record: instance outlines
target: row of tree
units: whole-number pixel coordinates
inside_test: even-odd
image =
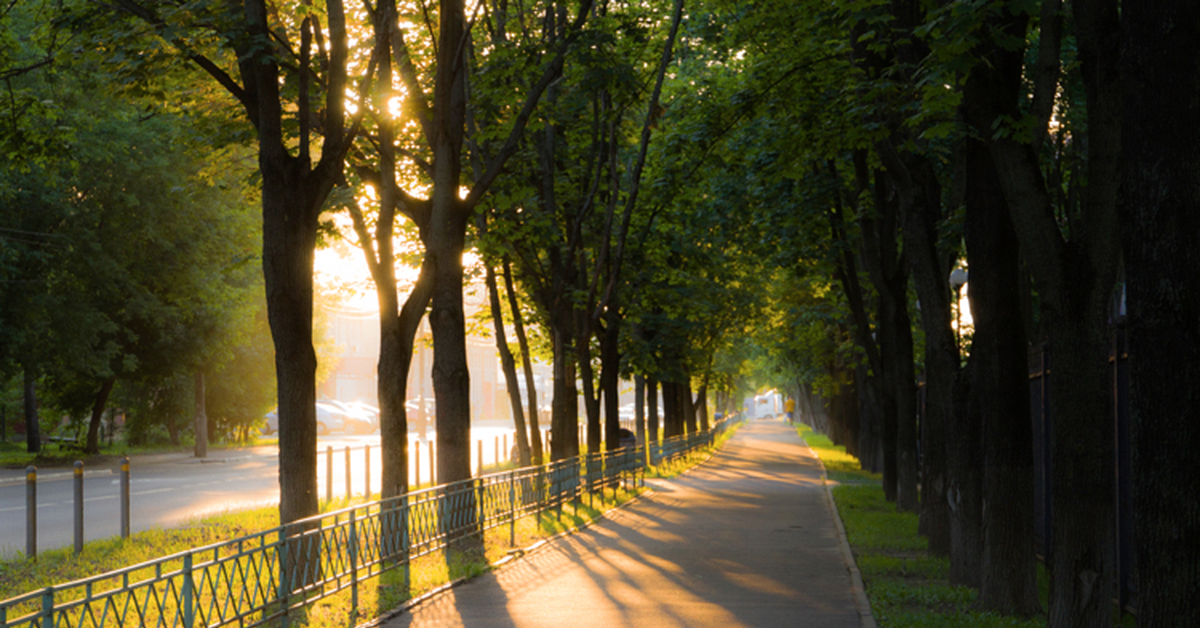
[[[179,108],[153,104],[153,98],[112,89],[110,60],[89,50],[67,23],[47,19],[51,5],[17,3],[3,13],[0,62],[7,90],[0,140],[6,158],[0,173],[0,364],[0,387],[20,394],[20,404],[6,405],[6,412],[23,406],[28,450],[39,451],[43,426],[57,431],[62,416],[70,417],[86,451],[98,452],[103,417],[110,406],[123,409],[129,440],[135,444],[166,440],[176,444],[192,428],[177,419],[188,416],[206,374],[212,435],[243,438],[272,402],[271,352],[263,343],[262,284],[257,267],[255,193],[243,175],[220,164],[239,161],[246,151],[232,147],[213,149],[210,131],[199,127]]]
[[[1151,2],[924,2],[901,0],[825,3],[514,1],[343,4],[341,0],[221,3],[120,0],[110,5],[61,3],[55,33],[88,32],[85,46],[111,63],[113,81],[134,90],[162,90],[167,69],[189,64],[208,77],[185,97],[224,114],[232,103],[253,133],[261,188],[264,280],[277,369],[280,428],[281,518],[291,522],[317,511],[312,259],[326,210],[347,211],[380,294],[381,342],[379,369],[385,496],[407,490],[405,388],[418,321],[428,313],[433,331],[440,479],[469,477],[469,376],[466,366],[462,253],[473,246],[482,251],[498,344],[505,353],[508,316],[524,363],[540,342],[555,361],[551,458],[578,453],[576,396],[585,397],[588,449],[615,446],[618,377],[632,374],[664,389],[665,435],[698,428],[710,388],[734,399],[755,337],[784,376],[819,386],[854,421],[835,428],[866,464],[883,470],[886,493],[900,508],[919,511],[933,551],[951,555],[954,580],[981,586],[980,606],[1006,613],[1036,613],[1026,355],[1030,339],[1048,341],[1053,351],[1054,539],[1050,624],[1092,626],[1111,623],[1113,487],[1112,398],[1104,394],[1115,284],[1127,286],[1139,453],[1138,475],[1139,595],[1144,617],[1187,620],[1197,556],[1176,547],[1197,524],[1194,469],[1180,444],[1195,441],[1186,382],[1196,317],[1187,255],[1190,151],[1194,10]],[[968,266],[975,327],[966,364],[952,324],[956,299],[948,277],[957,265]],[[925,379],[924,446],[918,460],[917,373]],[[397,284],[401,262],[421,267],[413,285]],[[516,356],[504,362],[518,418]]]
[[[814,25],[803,46],[771,47],[758,29],[749,36],[773,69],[818,58],[823,75],[785,85],[757,83],[779,96],[756,111],[793,124],[776,147],[786,158],[776,176],[801,185],[791,262],[785,280],[794,292],[774,302],[781,329],[798,328],[772,355],[783,372],[825,394],[834,433],[869,467],[882,470],[886,494],[902,509],[918,511],[932,552],[951,556],[951,580],[980,588],[979,607],[1016,616],[1038,614],[1028,355],[1031,343],[1046,344],[1050,353],[1051,538],[1049,626],[1111,626],[1115,587],[1116,463],[1111,352],[1118,324],[1128,333],[1134,420],[1134,505],[1138,621],[1151,625],[1193,625],[1198,618],[1189,597],[1200,561],[1189,539],[1196,531],[1196,465],[1186,448],[1198,435],[1190,415],[1193,336],[1200,313],[1189,295],[1195,264],[1179,243],[1195,236],[1196,187],[1191,184],[1194,70],[1200,51],[1193,36],[1200,23],[1196,9],[1152,2],[928,3],[897,1],[766,11],[775,23]],[[957,289],[949,280],[955,267],[967,267],[974,328],[963,353],[955,329]],[[922,424],[917,426],[917,375],[924,381]]]

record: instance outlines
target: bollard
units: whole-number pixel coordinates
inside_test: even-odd
[[[421,478],[420,471],[421,466],[420,463],[420,454],[421,450],[419,441],[412,444],[413,455],[414,477],[412,486],[413,490],[419,488],[421,483],[420,476]]]
[[[477,476],[482,478],[483,474],[484,465],[483,452],[483,440],[481,439],[477,441]]]
[[[327,503],[332,501],[332,483],[333,449],[331,445],[327,446],[326,457],[326,499]]]
[[[347,500],[352,496],[351,481],[351,450],[350,446],[345,446],[345,483],[346,487],[345,496]]]
[[[120,467],[121,471],[120,486],[120,528],[121,538],[126,539],[130,538],[130,468],[129,459],[127,456],[122,458]]]
[[[365,473],[364,477],[365,485],[365,496],[369,502],[371,495],[370,481],[371,483],[371,472],[370,445],[365,446]]]
[[[77,460],[74,464],[74,495],[75,499],[74,512],[74,554],[77,555],[81,554],[83,547],[84,532],[83,515],[83,495],[84,491],[83,482],[83,462]]]
[[[433,439],[427,442],[428,448],[428,453],[430,472],[430,480],[431,486],[436,486],[436,480],[437,478],[435,460],[434,444]]]
[[[27,498],[26,509],[27,513],[26,522],[26,558],[36,561],[37,547],[37,514],[36,510],[37,492],[36,467],[31,465],[26,468],[26,494]]]

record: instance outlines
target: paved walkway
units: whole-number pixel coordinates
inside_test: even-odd
[[[556,541],[504,567],[426,601],[384,623],[386,627],[547,628],[689,627],[738,628],[745,626],[779,627],[858,628],[864,625],[857,610],[850,573],[821,478],[820,464],[793,428],[779,421],[758,421],[744,426],[711,461],[678,479],[654,483],[654,492],[596,525]]]

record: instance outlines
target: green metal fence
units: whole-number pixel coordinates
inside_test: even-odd
[[[562,506],[607,489],[638,486],[644,479],[645,449],[638,447],[577,457],[544,465],[493,474],[331,512],[239,538],[194,549],[73,582],[37,590],[0,602],[0,628],[59,628],[255,626],[278,619],[284,626],[291,612],[349,588],[352,608],[357,612],[359,583],[446,547],[449,541],[507,525],[513,542],[516,523],[522,517]],[[671,459],[711,444],[725,424],[708,431],[677,437],[655,445],[656,460]]]

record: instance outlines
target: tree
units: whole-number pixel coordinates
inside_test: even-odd
[[[1073,3],[1074,36],[1079,62],[1079,78],[1069,77],[1063,101],[1058,103],[1060,124],[1051,177],[1069,173],[1062,182],[1069,191],[1065,199],[1044,173],[1037,149],[1050,117],[1023,113],[1019,73],[993,73],[997,97],[986,116],[987,142],[1026,262],[1035,281],[1053,363],[1050,375],[1053,449],[1051,550],[1052,590],[1049,615],[1051,626],[1110,626],[1110,601],[1114,571],[1115,461],[1108,326],[1119,256],[1116,203],[1121,136],[1121,96],[1118,72],[1119,22],[1117,2],[1099,0]],[[1001,6],[1000,31],[1011,36],[994,40],[997,51],[1021,50],[1013,41],[1025,41],[1027,17],[1019,6]],[[1034,92],[1054,95],[1059,73],[1038,74]],[[1059,46],[1053,40],[1039,54],[1059,55]],[[1005,121],[1023,121],[1018,128]]]
[[[1200,52],[1193,34],[1200,25],[1200,11],[1192,5],[1163,2],[1127,2],[1122,5],[1123,39],[1122,85],[1124,120],[1120,213],[1128,310],[1127,321],[1134,434],[1134,500],[1139,626],[1190,626],[1200,622],[1200,613],[1191,598],[1199,585],[1200,546],[1197,542],[1200,465],[1190,451],[1200,436],[1194,417],[1198,337],[1200,270],[1190,250],[1200,233],[1196,209],[1200,199],[1194,178],[1198,157]]]

